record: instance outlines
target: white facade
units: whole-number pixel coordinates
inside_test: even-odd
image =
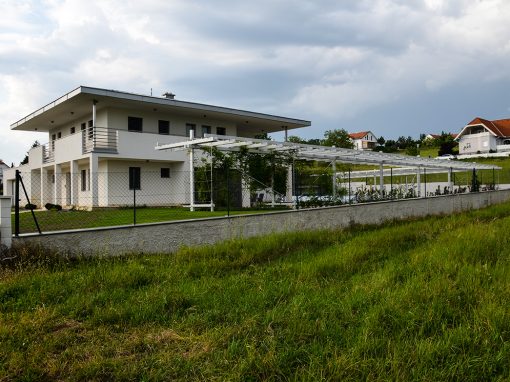
[[[459,155],[472,154],[482,154],[495,152],[510,151],[510,138],[501,135],[486,126],[481,123],[479,124],[468,125],[463,128],[456,139],[459,143]]]
[[[187,151],[164,152],[155,150],[157,144],[179,142],[188,139],[190,129],[194,129],[194,135],[199,138],[205,133],[234,136],[253,137],[258,134],[309,126],[308,121],[176,100],[87,87],[80,87],[11,125],[12,130],[48,131],[49,143],[29,150],[29,164],[5,171],[6,186],[5,193],[12,195],[16,169],[20,171],[31,202],[39,207],[49,203],[65,206],[86,207],[119,206],[132,204],[132,196],[129,173],[131,168],[139,168],[140,182],[136,192],[137,203],[149,205],[176,205],[189,203],[189,182],[185,175],[189,168]]]

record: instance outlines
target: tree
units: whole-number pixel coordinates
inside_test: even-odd
[[[384,137],[382,136],[381,136],[377,139],[377,143],[381,146],[383,146],[384,145],[386,141]]]
[[[20,161],[20,165],[28,164],[29,160],[29,158],[28,151],[25,156],[21,162]],[[32,144],[31,148],[34,148],[40,146],[40,144],[37,140]]]
[[[308,142],[307,141],[297,136],[289,136],[288,138],[288,142],[296,143],[300,144],[304,144]]]
[[[334,130],[327,130],[324,134],[325,139],[321,143],[325,146],[334,146],[340,148],[347,148],[351,149],[355,146],[349,136],[348,132],[344,129],[336,129]]]

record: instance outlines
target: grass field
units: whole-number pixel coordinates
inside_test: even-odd
[[[290,234],[232,242],[195,249],[184,248],[174,255],[137,255],[115,258],[64,259],[34,248],[19,249],[14,260],[0,262],[0,380],[186,380],[299,380],[460,381],[509,380],[510,373],[510,207],[508,203],[471,213],[388,224],[382,227],[356,227],[343,231],[326,231]]]

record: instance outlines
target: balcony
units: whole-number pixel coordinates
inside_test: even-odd
[[[111,153],[116,154],[118,145],[118,132],[119,131],[103,127],[90,127],[82,131],[82,153],[84,154],[94,152],[107,153]]]
[[[76,160],[90,153],[104,154],[106,156],[114,156],[120,159],[151,160],[161,160],[182,161],[186,160],[186,152],[163,152],[155,150],[155,146],[159,143],[171,143],[178,142],[188,139],[184,136],[164,135],[142,132],[130,132],[126,130],[119,130],[102,127],[91,127],[79,132],[50,142],[30,150],[30,163],[36,166],[44,164],[61,163]]]

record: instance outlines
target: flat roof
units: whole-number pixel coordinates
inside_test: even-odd
[[[273,152],[288,152],[296,159],[326,161],[330,162],[334,160],[345,163],[362,164],[373,164],[404,167],[418,167],[422,168],[462,170],[462,171],[488,169],[502,169],[495,165],[453,160],[442,160],[368,151],[312,145],[276,141],[209,134],[205,134],[205,137],[181,142],[166,144],[159,144],[154,148],[158,150],[179,150],[193,147],[204,150],[208,150],[212,147],[222,151],[238,151],[243,147],[253,153],[265,154]]]
[[[39,131],[46,131],[92,114],[92,102],[97,101],[97,110],[107,107],[127,108],[155,112],[166,112],[189,116],[196,119],[203,119],[205,125],[208,120],[219,120],[232,122],[249,129],[252,125],[259,131],[263,131],[267,133],[310,126],[310,121],[231,108],[184,101],[162,97],[149,96],[126,92],[92,87],[80,86],[15,122],[10,127],[14,130]]]

